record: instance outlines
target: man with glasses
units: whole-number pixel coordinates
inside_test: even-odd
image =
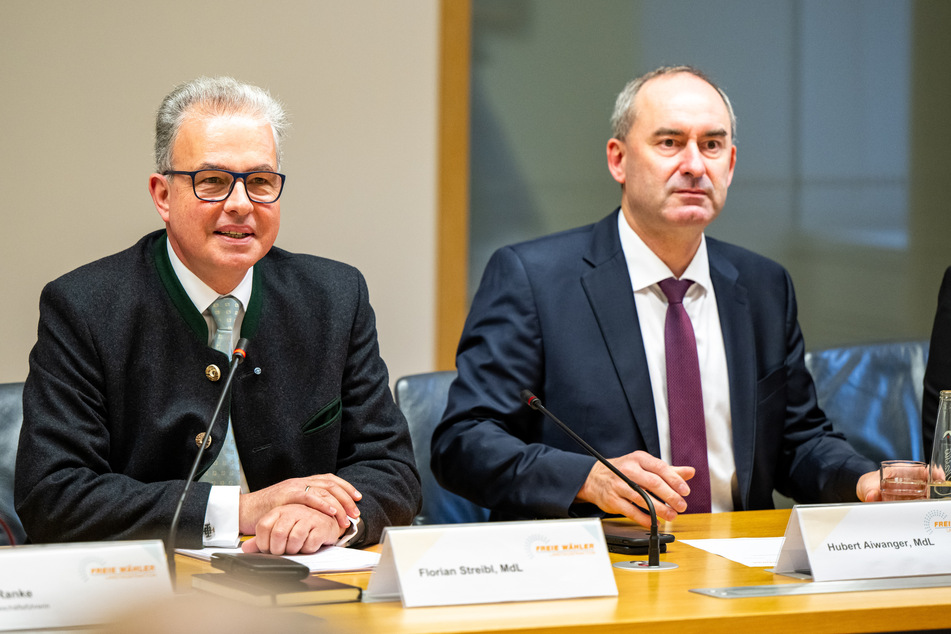
[[[356,269],[327,259],[289,253],[274,247],[280,222],[280,199],[286,177],[279,172],[280,144],[287,124],[283,108],[262,89],[227,78],[201,78],[175,88],[164,100],[157,115],[155,149],[157,172],[149,177],[149,191],[166,228],[146,236],[130,249],[75,270],[46,286],[41,297],[39,331],[24,392],[24,419],[16,466],[16,508],[32,542],[165,538],[195,455],[203,443],[207,449],[182,512],[176,547],[236,546],[239,534],[254,535],[242,548],[277,553],[313,552],[324,544],[363,545],[377,541],[385,525],[408,523],[419,509],[420,491],[407,426],[389,391],[387,370],[380,356],[365,281]],[[204,432],[220,394],[237,339],[249,339],[247,360],[237,368],[230,399],[207,439]]]

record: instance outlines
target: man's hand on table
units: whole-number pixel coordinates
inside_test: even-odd
[[[255,492],[241,495],[239,503],[239,529],[242,534],[255,536],[241,544],[244,552],[266,552],[277,554],[313,553],[323,545],[335,543],[351,526],[350,518],[358,518],[360,513],[356,503],[363,497],[350,483],[332,474],[320,474],[303,478],[289,479]]]
[[[691,467],[673,467],[644,451],[637,451],[609,461],[634,482],[643,488],[653,497],[657,519],[671,521],[688,507],[685,498],[691,490],[685,481],[693,477],[695,470]],[[644,526],[650,526],[650,515],[638,506],[644,504],[643,499],[616,475],[597,461],[575,499],[595,504],[607,513],[622,515]]]

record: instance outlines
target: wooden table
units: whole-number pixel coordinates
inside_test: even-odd
[[[677,539],[660,558],[679,564],[678,569],[647,572],[615,569],[619,597],[406,609],[397,602],[368,604],[358,603],[311,606],[305,610],[319,617],[329,632],[427,633],[526,632],[554,633],[583,632],[593,633],[630,632],[638,628],[665,629],[679,634],[691,632],[775,632],[792,631],[814,634],[825,632],[875,632],[896,630],[951,629],[951,588],[893,590],[758,598],[719,599],[688,591],[697,588],[803,583],[756,568],[750,568],[681,543],[685,539],[783,536],[790,510],[684,515],[660,529],[675,534]],[[208,570],[205,564],[178,556],[179,588],[187,587],[190,574]],[[370,574],[331,575],[340,581],[366,587]],[[629,556],[612,555],[612,561],[631,560]]]

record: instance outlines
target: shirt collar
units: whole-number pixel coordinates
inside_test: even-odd
[[[650,249],[630,226],[624,217],[623,212],[619,210],[618,215],[619,236],[634,291],[638,292],[674,275],[666,264]],[[705,235],[701,235],[701,242],[697,252],[691,261],[681,278],[690,280],[705,290],[712,289]]]
[[[221,296],[206,284],[196,275],[184,265],[171,246],[170,241],[166,240],[168,254],[171,265],[183,288],[199,312],[204,313],[212,303]],[[242,308],[246,310],[249,303],[252,288],[253,272],[253,267],[250,267],[241,282],[228,294],[238,300],[241,304]]]

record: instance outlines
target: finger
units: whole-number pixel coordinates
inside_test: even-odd
[[[614,474],[604,469],[604,477],[601,481],[603,486],[603,492],[600,501],[596,502],[600,508],[609,513],[623,515],[645,526],[650,524],[649,504],[638,492]],[[665,504],[661,502],[649,491],[645,490],[648,498],[651,502],[658,518],[670,521],[676,517],[677,513]]]
[[[359,501],[362,497],[362,493],[346,480],[335,475],[332,475],[334,479],[341,488],[345,490],[350,499],[354,501]]]
[[[627,475],[643,486],[645,482],[640,479],[641,474],[652,476],[649,485],[656,486],[658,481],[662,481],[671,488],[686,495],[690,490],[685,481],[693,476],[694,471],[692,467],[686,466],[671,466],[664,461],[644,451],[636,451],[632,453],[613,460]]]
[[[287,503],[302,504],[314,510],[329,516],[336,516],[339,512],[338,508],[339,502],[335,497],[316,485],[306,485],[297,491],[288,501]]]
[[[318,523],[312,526],[306,539],[302,545],[300,552],[309,554],[317,551],[326,544],[335,544],[340,533],[338,526],[327,517],[318,518]]]
[[[322,545],[335,543],[340,531],[333,518],[314,512],[308,509],[304,509],[305,515],[301,516],[291,532],[284,549],[284,554],[291,554],[302,553],[309,554],[317,551]]]
[[[350,526],[351,523],[349,517],[345,514],[341,514],[338,516],[333,516],[333,520],[335,518],[338,529],[343,529]]]
[[[690,492],[690,488],[685,480],[693,477],[695,471],[693,467],[685,466],[672,467],[663,461],[643,452],[636,452],[632,455],[633,465],[625,461],[625,465],[632,473],[632,479],[640,482],[642,487],[646,489],[663,504],[678,512],[686,511],[687,503],[684,499]]]
[[[593,503],[607,513],[623,515],[642,525],[650,525],[650,517],[646,503],[640,495],[618,476],[600,463],[596,462],[576,496],[576,500]],[[652,495],[651,499],[658,517],[669,521],[676,516],[676,512],[658,501]],[[634,476],[629,478],[636,483],[638,478],[642,480],[649,474],[638,467],[633,461],[620,459],[615,462],[620,465],[630,461],[630,473]],[[660,478],[656,478],[656,482],[662,482]],[[646,488],[645,483],[641,483],[642,488]]]
[[[320,531],[312,529],[308,535],[307,538],[301,547],[300,553],[311,554],[316,552],[326,543],[334,543],[325,541],[323,534]]]
[[[255,550],[251,551],[244,550],[246,546],[242,545],[242,549],[246,552],[261,552],[266,553],[270,552],[270,537],[271,527],[274,520],[270,512],[260,520],[255,527],[254,532],[254,537],[248,540],[248,542],[253,541]]]
[[[362,498],[362,494],[346,480],[332,474],[318,476],[304,479],[305,485],[305,490],[322,490],[331,496],[349,517],[359,517],[359,510],[355,503]]]
[[[675,466],[671,468],[685,481],[689,480],[693,478],[696,472],[696,468],[689,466]]]
[[[649,472],[642,472],[638,477],[642,486],[655,502],[655,510],[666,519],[672,519],[676,516],[676,512],[683,512],[687,508],[687,503],[683,496],[689,494],[689,489],[685,482],[681,481],[686,491],[682,494],[676,491],[661,477],[657,474]],[[674,511],[673,517],[667,517],[668,514],[665,509]],[[643,499],[639,497],[634,499],[635,503]],[[632,490],[631,495],[637,495]]]
[[[241,546],[241,550],[246,553],[256,553],[261,552],[257,545],[256,537],[251,537],[251,538],[242,542]]]
[[[672,491],[681,496],[689,495],[690,489],[686,481],[694,476],[695,472],[695,468],[690,466],[672,466],[662,461],[651,456],[651,463],[648,465],[642,465],[645,469],[660,478],[667,487]]]
[[[304,492],[306,500],[319,499],[334,508],[340,507],[343,511],[338,519],[346,522],[346,517],[359,517],[359,510],[349,492],[344,488],[334,483],[330,483],[322,487],[318,486],[310,486],[306,487]]]
[[[297,521],[289,533],[284,547],[283,554],[296,554],[300,552],[311,531],[309,525],[303,521]]]
[[[289,517],[283,514],[280,518],[269,531],[268,540],[268,551],[272,554],[279,555],[284,554],[288,542],[288,538],[290,534],[297,522],[296,517]]]
[[[857,495],[861,501],[868,502],[882,501],[881,490],[877,480],[874,485],[861,486],[864,485],[860,479],[859,487],[863,489],[860,494]]]
[[[328,492],[324,490],[311,488],[306,492],[307,500],[311,500],[318,499],[323,500],[325,506],[332,508],[336,511],[336,506],[331,506],[339,501]],[[344,512],[325,513],[316,508],[317,504],[307,504],[307,506],[317,512],[334,519],[338,527],[342,528],[350,524],[349,515],[346,511]],[[333,503],[328,501],[333,499]]]
[[[334,474],[318,474],[320,475],[311,476],[307,478],[303,478],[305,485],[309,485],[321,488],[330,489],[328,488],[338,487],[344,491],[346,496],[352,500],[358,501],[362,498],[362,494],[351,484],[346,480]]]
[[[624,500],[619,510],[621,514],[642,526],[646,527],[650,527],[652,520],[648,511],[640,506],[636,503],[630,501]],[[666,509],[669,512],[673,512],[664,505],[655,504],[655,511],[659,519],[662,518],[662,509]],[[639,498],[638,502],[643,503],[643,499]],[[672,515],[676,518],[676,512]],[[666,516],[662,519],[668,519]]]
[[[675,509],[660,500],[650,492],[646,491],[653,504],[655,514],[660,519],[667,521],[672,521],[677,517],[678,513]],[[650,521],[649,509],[645,500],[637,493],[631,490],[631,499],[626,501],[646,518],[647,526]]]

